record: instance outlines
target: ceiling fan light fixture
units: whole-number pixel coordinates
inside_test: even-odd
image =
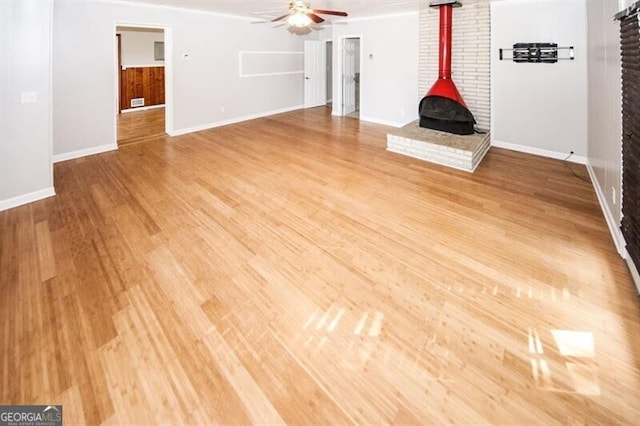
[[[287,21],[289,25],[300,28],[308,27],[312,22],[311,18],[303,12],[297,12],[292,14],[291,14]]]

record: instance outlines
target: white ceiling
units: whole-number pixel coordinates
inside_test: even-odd
[[[232,15],[251,17],[255,18],[257,13],[261,13],[265,16],[276,17],[287,12],[290,0],[124,0],[126,1],[193,9]],[[420,5],[427,5],[430,0],[309,0],[312,8],[344,11],[349,13],[349,19],[392,14],[419,10]],[[343,18],[323,15],[326,19],[341,19]]]

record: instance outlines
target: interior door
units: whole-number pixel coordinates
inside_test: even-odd
[[[304,96],[304,102],[305,108],[309,108],[327,104],[326,103],[326,58],[325,43],[322,41],[312,41],[308,40],[304,42],[304,73],[305,77]]]
[[[360,59],[356,57],[356,44],[360,41],[357,39],[348,39],[344,39],[343,54],[343,116],[352,113],[356,110],[356,61]]]

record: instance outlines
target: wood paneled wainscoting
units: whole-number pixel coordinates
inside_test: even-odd
[[[165,87],[164,66],[158,66],[154,67],[129,67],[121,69],[120,104],[120,110],[131,109],[131,99],[144,98],[144,106],[161,105],[165,103]]]

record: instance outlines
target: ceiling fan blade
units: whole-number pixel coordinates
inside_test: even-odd
[[[307,15],[313,22],[317,24],[325,21],[324,20],[324,19],[319,16],[315,14],[310,12],[311,13],[307,13]]]
[[[345,17],[348,16],[348,13],[340,11],[339,11],[315,9],[311,11],[313,12],[312,13],[323,14],[330,15],[341,16]]]
[[[287,13],[281,16],[271,20],[271,22],[274,22],[279,21],[283,19],[288,17],[290,15],[290,11],[289,13]]]

